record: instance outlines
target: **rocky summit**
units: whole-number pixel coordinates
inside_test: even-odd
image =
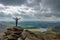
[[[14,27],[12,28],[7,28],[7,31],[3,33],[5,34],[1,37],[1,40],[34,40],[35,39],[36,40],[40,40],[37,35],[32,32],[28,30],[25,30],[21,27]],[[32,39],[32,38],[33,38],[34,39]]]
[[[37,34],[28,30],[24,30],[22,27],[18,26],[19,27],[7,28],[6,33],[5,31],[3,35],[0,39],[1,40],[60,40],[60,33],[57,34],[52,32],[46,32],[42,33],[42,32]]]

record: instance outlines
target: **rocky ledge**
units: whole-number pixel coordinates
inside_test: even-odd
[[[60,40],[60,34],[52,33],[47,33],[49,32],[44,33],[40,33],[36,34],[28,30],[24,30],[22,27],[18,26],[19,27],[7,28],[7,31],[3,33],[5,34],[0,38],[0,40]]]

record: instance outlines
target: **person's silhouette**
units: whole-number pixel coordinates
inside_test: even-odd
[[[15,19],[16,23],[16,26],[18,26],[18,20],[21,18],[15,17],[17,18],[12,18]]]

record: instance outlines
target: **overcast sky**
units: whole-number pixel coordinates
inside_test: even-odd
[[[21,18],[21,20],[28,20],[26,21],[31,20],[41,21],[39,20],[48,21],[60,21],[60,0],[0,0],[0,20],[4,20],[5,19],[10,20],[10,18],[17,17]]]

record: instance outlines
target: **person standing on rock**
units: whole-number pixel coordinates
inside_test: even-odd
[[[17,18],[13,18],[16,22],[16,28],[18,25],[18,20],[22,18],[15,17]]]

